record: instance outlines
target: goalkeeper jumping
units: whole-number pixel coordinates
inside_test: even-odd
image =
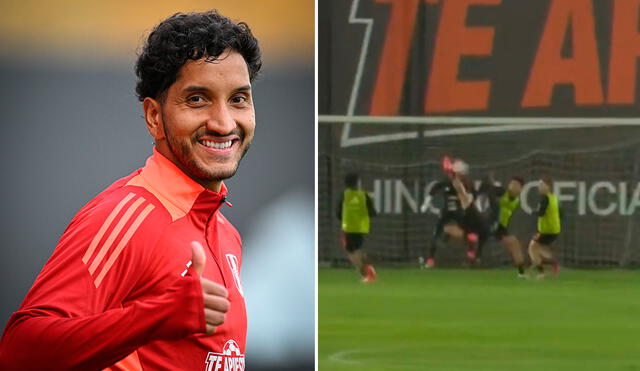
[[[445,157],[442,164],[444,172],[448,178],[435,184],[421,206],[421,211],[425,213],[434,196],[441,194],[444,199],[444,203],[430,242],[428,258],[424,267],[431,268],[435,266],[435,254],[440,241],[446,243],[452,238],[464,241],[467,246],[467,257],[475,262],[477,249],[474,245],[481,247],[488,235],[484,227],[486,223],[482,221],[478,222],[474,216],[467,217],[467,205],[463,207],[460,194],[454,185],[455,181],[464,189],[472,189],[471,184],[462,180],[458,174],[466,172],[467,165],[459,159],[452,162],[450,158]],[[481,235],[482,239],[477,238]]]
[[[490,229],[488,221],[475,204],[476,196],[469,181],[464,181],[459,172],[455,172],[455,167],[452,172],[452,184],[457,193],[463,212],[462,228],[470,245],[467,256],[477,263],[479,262],[482,252],[483,247],[490,235]]]

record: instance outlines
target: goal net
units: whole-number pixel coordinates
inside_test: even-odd
[[[372,219],[371,233],[365,239],[364,247],[378,264],[416,264],[419,256],[425,256],[438,218],[439,199],[434,199],[426,212],[421,212],[420,207],[431,186],[443,177],[439,160],[446,155],[462,158],[469,163],[471,179],[478,183],[492,171],[497,181],[506,182],[513,175],[524,177],[526,183],[521,198],[521,208],[514,215],[509,229],[526,247],[536,227],[535,212],[539,198],[535,185],[542,175],[549,175],[554,181],[563,215],[561,236],[554,244],[554,251],[563,265],[577,267],[632,267],[640,264],[640,127],[603,125],[581,127],[544,125],[460,126],[443,125],[325,122],[321,117],[319,127],[318,171],[319,223],[319,262],[326,265],[346,264],[344,251],[340,248],[340,222],[336,215],[337,202],[344,187],[344,175],[353,172],[360,175],[364,189],[370,193],[379,215]],[[483,266],[502,266],[510,264],[508,256],[493,238],[484,247]],[[458,246],[439,246],[437,257],[439,265],[461,265],[464,261],[464,249]],[[480,197],[477,205],[485,211],[487,202]]]

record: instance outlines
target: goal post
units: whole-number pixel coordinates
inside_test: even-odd
[[[526,246],[536,228],[535,209],[539,199],[535,185],[542,175],[549,175],[555,182],[554,186],[563,213],[562,234],[553,247],[562,264],[575,267],[632,267],[640,265],[640,127],[636,119],[600,119],[560,118],[508,119],[464,118],[460,120],[430,120],[394,118],[319,116],[318,179],[319,261],[324,264],[345,264],[345,256],[340,247],[340,225],[335,213],[345,174],[353,172],[361,175],[363,186],[372,196],[379,215],[372,220],[371,234],[365,238],[364,248],[380,264],[399,265],[416,264],[418,256],[425,256],[438,216],[438,199],[433,200],[425,213],[419,209],[431,186],[443,177],[439,160],[445,155],[460,157],[469,163],[471,180],[478,182],[492,172],[497,180],[507,181],[513,174],[525,178],[521,209],[514,216],[509,230]],[[508,256],[492,238],[484,248],[483,265],[497,267],[509,264]],[[438,252],[439,264],[456,266],[464,262],[464,249],[443,245]],[[483,210],[488,205],[480,198],[477,205]]]

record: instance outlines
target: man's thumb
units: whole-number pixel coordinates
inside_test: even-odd
[[[192,249],[192,266],[198,275],[202,275],[205,266],[206,260],[204,249],[201,243],[197,241],[192,241],[190,245]]]

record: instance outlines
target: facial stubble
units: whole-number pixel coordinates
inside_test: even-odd
[[[232,170],[219,170],[206,168],[198,164],[193,153],[195,149],[199,144],[198,139],[206,134],[213,136],[223,136],[215,132],[210,132],[196,133],[189,138],[190,144],[179,141],[173,134],[171,130],[172,124],[167,122],[166,117],[163,111],[162,116],[165,139],[167,141],[169,149],[185,170],[189,172],[191,177],[204,182],[210,182],[221,181],[233,177],[237,171],[239,164],[250,148],[251,141],[245,142],[246,136],[244,131],[239,127],[236,128],[239,139],[239,145],[243,146],[241,155],[237,160]]]

